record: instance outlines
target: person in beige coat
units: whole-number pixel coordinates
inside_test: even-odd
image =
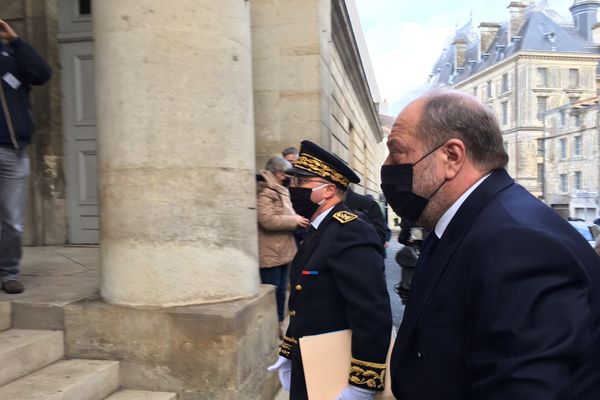
[[[295,255],[297,248],[294,238],[293,233],[298,227],[305,228],[309,225],[309,220],[295,213],[291,204],[288,190],[284,185],[287,178],[284,172],[292,167],[291,163],[280,157],[273,157],[267,162],[265,170],[260,171],[257,177],[257,206],[259,238],[259,261],[261,281],[264,284],[270,284],[276,287],[277,310],[280,323],[284,318],[285,296],[288,278],[288,265]]]

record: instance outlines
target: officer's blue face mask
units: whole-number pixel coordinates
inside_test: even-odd
[[[426,207],[429,201],[438,191],[446,181],[445,179],[432,194],[427,199],[413,192],[413,167],[440,148],[445,143],[443,143],[426,154],[413,164],[408,163],[404,164],[390,165],[383,165],[381,168],[381,186],[384,196],[394,212],[401,218],[411,222],[416,223]]]

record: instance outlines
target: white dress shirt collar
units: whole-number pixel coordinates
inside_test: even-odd
[[[312,221],[311,220],[311,224],[315,229],[319,229],[318,228],[321,223],[329,213],[335,206],[335,205],[327,209],[322,212]]]
[[[434,231],[437,237],[441,239],[447,227],[457,212],[460,207],[468,197],[486,178],[490,176],[491,173],[488,173],[476,182],[455,201],[452,205],[441,217],[438,221],[435,227]]]

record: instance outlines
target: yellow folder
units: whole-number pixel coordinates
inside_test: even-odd
[[[306,336],[299,339],[302,359],[308,396],[309,400],[335,400],[344,388],[348,386],[348,380],[351,362],[351,330],[343,330],[323,334]],[[394,400],[391,390],[391,380],[389,376],[389,363],[395,337],[392,331],[389,349],[386,362],[388,366],[385,377],[384,391],[376,394],[375,399],[380,400]]]

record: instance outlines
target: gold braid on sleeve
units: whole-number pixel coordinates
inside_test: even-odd
[[[284,336],[279,348],[279,355],[280,355],[286,358],[290,359],[291,357],[292,350],[295,345],[297,345],[297,341],[296,339],[285,336]]]
[[[384,383],[386,367],[386,364],[383,364],[368,362],[352,358],[351,362],[351,366],[349,379],[349,383],[355,386],[376,391],[384,391]]]

